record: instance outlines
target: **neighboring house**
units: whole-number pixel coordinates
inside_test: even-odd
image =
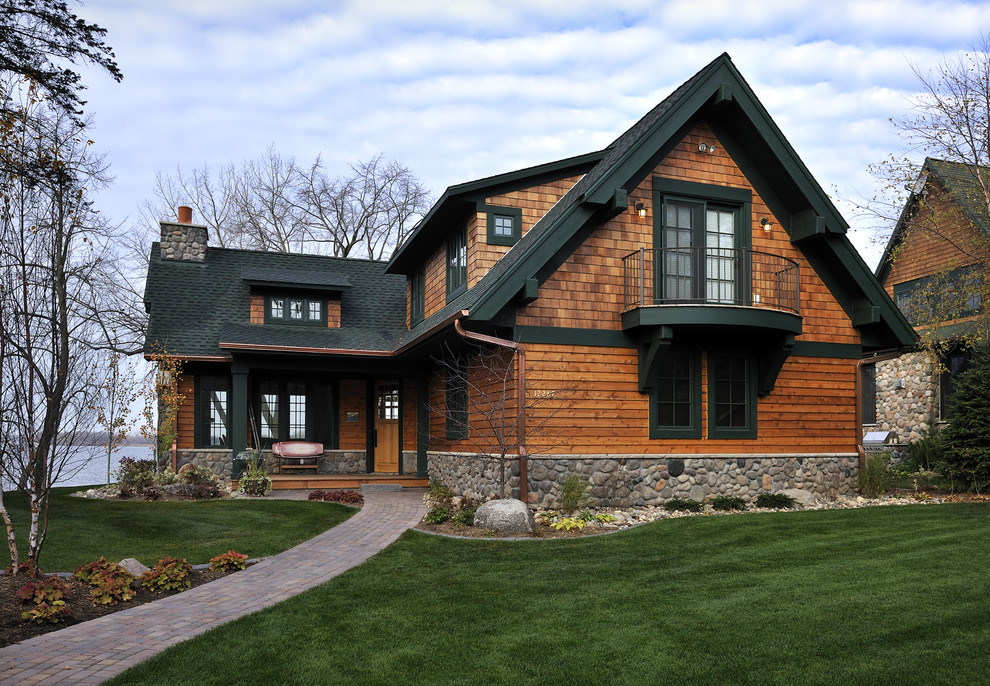
[[[321,472],[413,473],[442,479],[456,491],[486,498],[504,475],[510,489],[534,504],[551,503],[556,482],[572,471],[587,474],[599,504],[658,504],[670,498],[730,494],[750,499],[762,492],[798,486],[827,494],[851,491],[859,464],[858,362],[864,353],[912,345],[915,334],[848,241],[846,223],[795,153],[726,54],[705,67],[602,151],[450,187],[388,263],[204,247],[205,229],[183,223],[162,223],[162,244],[155,244],[145,293],[150,319],[148,338],[187,360],[184,385],[189,400],[179,416],[178,461],[212,462],[220,470],[249,442],[304,438],[325,444]],[[478,338],[486,348],[501,350],[508,369],[503,415],[511,424],[522,406],[525,431],[512,439],[530,455],[504,467],[475,456],[491,423],[476,410],[477,395],[499,384],[475,369]]]
[[[990,253],[990,218],[987,211],[987,199],[971,165],[927,158],[894,229],[876,271],[876,277],[921,336],[922,344],[900,355],[863,365],[863,409],[864,431],[877,430],[893,432],[894,443],[909,443],[926,435],[930,417],[951,422],[952,414],[951,399],[953,378],[965,368],[968,355],[965,341],[979,324],[986,325],[982,304],[990,284],[986,270]]]

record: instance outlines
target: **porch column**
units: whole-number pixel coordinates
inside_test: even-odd
[[[247,435],[248,405],[248,370],[246,366],[234,364],[232,368],[232,380],[230,414],[231,419],[230,434],[230,444],[234,457],[246,449]]]
[[[416,476],[421,477],[428,477],[429,426],[429,384],[427,376],[423,375],[416,378],[417,422],[417,469]]]

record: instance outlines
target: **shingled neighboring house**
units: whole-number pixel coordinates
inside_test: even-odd
[[[502,350],[510,374],[504,387],[506,419],[525,422],[503,474],[512,492],[538,505],[552,502],[556,482],[572,470],[588,475],[599,503],[657,504],[670,498],[733,494],[749,499],[767,490],[797,487],[829,493],[850,491],[860,462],[857,364],[864,352],[909,346],[915,334],[846,238],[847,225],[795,153],[726,54],[702,69],[604,150],[448,188],[388,263],[200,247],[204,228],[184,223],[162,223],[162,243],[154,245],[146,292],[150,320],[148,345],[158,341],[186,361],[188,401],[179,418],[178,461],[210,462],[223,467],[257,435],[262,448],[275,439],[307,439],[324,444],[319,471],[429,475],[462,492],[484,497],[496,491],[500,469],[475,456],[488,428],[475,403],[487,380],[475,378],[478,347]]]
[[[925,435],[931,415],[941,421],[952,421],[951,397],[954,377],[965,368],[969,356],[965,340],[975,334],[977,325],[987,326],[983,303],[990,289],[990,217],[987,210],[988,200],[972,166],[927,157],[890,238],[874,275],[917,331],[932,344],[863,366],[864,431],[877,430],[892,432],[895,442],[909,443]],[[932,349],[937,349],[938,361],[929,358]]]

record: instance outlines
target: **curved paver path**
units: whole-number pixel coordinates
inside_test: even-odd
[[[168,647],[234,619],[272,605],[319,584],[366,560],[398,538],[400,534],[420,521],[425,512],[421,491],[407,490],[399,492],[367,492],[362,510],[341,524],[293,548],[232,575],[173,596],[79,624],[0,649],[0,684],[97,684],[158,653]]]

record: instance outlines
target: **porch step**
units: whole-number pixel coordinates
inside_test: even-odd
[[[390,483],[366,483],[361,485],[360,490],[370,492],[393,492],[402,490],[403,486],[402,484]]]
[[[308,489],[358,489],[366,485],[388,485],[409,488],[426,488],[429,484],[429,478],[404,475],[372,474],[276,474],[271,476],[273,490]]]

